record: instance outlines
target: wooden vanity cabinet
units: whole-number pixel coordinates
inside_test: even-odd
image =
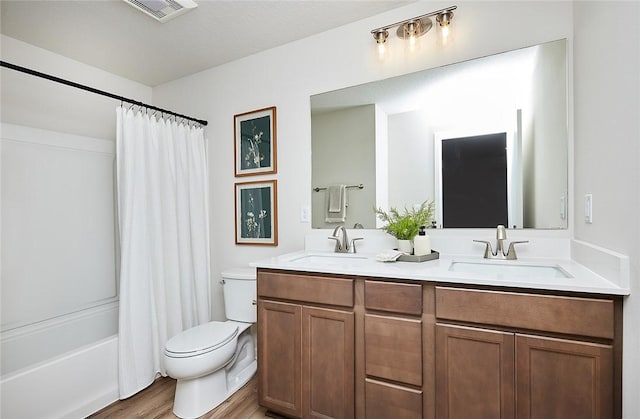
[[[614,398],[614,300],[554,296],[440,287],[436,287],[436,414],[438,418],[496,418],[543,419],[575,417],[580,418],[607,418],[620,417]]]
[[[621,362],[622,298],[546,294],[542,292],[510,291],[441,286],[434,282],[420,282],[258,269],[258,395],[260,404],[279,414],[292,418],[423,419],[495,418],[508,419],[621,418]]]
[[[353,279],[296,274],[274,271],[258,271],[258,395],[260,404],[280,414],[298,418],[354,418],[354,365],[355,355],[354,342],[355,334],[353,306]]]

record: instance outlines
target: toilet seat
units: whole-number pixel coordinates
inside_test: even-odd
[[[238,326],[232,323],[212,321],[186,330],[168,340],[165,346],[165,355],[172,358],[186,358],[201,355],[215,350],[225,345],[237,337],[238,333]]]

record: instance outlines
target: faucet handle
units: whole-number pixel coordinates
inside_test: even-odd
[[[475,242],[482,243],[486,245],[484,254],[484,258],[487,259],[492,257],[493,253],[490,241],[480,240],[472,240]]]
[[[496,231],[496,239],[499,240],[506,240],[507,238],[507,234],[506,229],[504,225],[498,225]]]
[[[365,239],[361,237],[359,238],[353,238],[351,241],[350,246],[353,250],[353,253],[357,253],[356,250],[356,246],[355,242],[358,240],[362,240]]]
[[[506,255],[505,256],[507,260],[516,260],[517,258],[515,247],[516,244],[528,243],[530,241],[526,240],[524,241],[514,241],[509,244],[508,250]]]
[[[342,248],[339,237],[332,236],[328,236],[328,239],[333,240],[337,241],[336,242],[334,250],[334,252],[338,253],[342,251]]]

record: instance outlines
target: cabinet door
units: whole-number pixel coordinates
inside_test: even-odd
[[[516,357],[517,413],[519,419],[585,418],[600,419],[613,417],[613,351],[611,346],[591,343],[523,335],[516,335]]]
[[[349,312],[319,308],[303,307],[302,314],[303,323],[302,334],[302,371],[303,416],[311,418],[354,418],[354,359],[355,355],[354,346],[354,312]]]
[[[259,403],[278,412],[295,417],[302,417],[301,368],[301,331],[302,307],[297,305],[259,300],[258,305],[258,377],[259,381],[258,390]]]
[[[441,419],[479,419],[514,418],[514,335],[510,333],[467,327],[436,324],[436,418]]]

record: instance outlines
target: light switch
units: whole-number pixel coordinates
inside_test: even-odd
[[[309,223],[310,221],[310,207],[307,205],[302,205],[300,209],[300,222],[303,223]]]
[[[585,222],[589,224],[593,222],[593,201],[592,194],[585,194],[584,199],[584,218]]]

